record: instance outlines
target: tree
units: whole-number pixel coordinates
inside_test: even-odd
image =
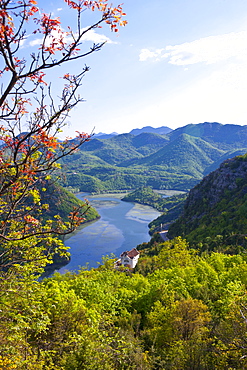
[[[124,26],[127,22],[121,19],[124,15],[121,6],[111,7],[106,0],[92,1],[78,1],[65,0],[66,5],[76,13],[76,30],[69,26],[64,32],[59,18],[52,18],[50,14],[40,13],[36,0],[22,0],[18,1],[0,0],[0,55],[3,67],[0,73],[1,83],[0,114],[0,267],[4,273],[12,267],[20,266],[23,274],[24,263],[32,263],[32,269],[41,267],[51,260],[53,253],[63,251],[63,245],[55,236],[70,233],[82,222],[85,209],[76,209],[71,213],[70,222],[64,223],[59,216],[45,222],[41,216],[49,205],[41,203],[41,195],[52,174],[59,167],[58,160],[74,152],[80,145],[89,140],[91,135],[77,132],[77,139],[72,146],[69,139],[61,143],[56,137],[66,123],[70,110],[82,101],[78,93],[83,77],[90,67],[86,66],[76,76],[68,73],[62,76],[64,83],[59,98],[54,98],[51,84],[46,83],[45,76],[46,71],[78,59],[83,58],[101,49],[105,42],[94,44],[87,50],[81,50],[85,47],[82,42],[84,36],[89,30],[100,28],[102,23],[107,23],[114,32],[118,31],[118,26]],[[40,36],[40,46],[27,57],[23,57],[21,46],[33,29],[32,34]],[[97,10],[101,13],[99,19],[86,28],[82,28],[82,19],[86,10]]]
[[[115,33],[118,25],[123,26],[127,23],[122,20],[123,12],[121,6],[111,7],[106,0],[92,1],[78,1],[65,0],[66,4],[75,15],[77,22],[73,22],[77,28],[69,27],[64,31],[58,18],[53,18],[48,14],[41,13],[35,0],[0,0],[0,70],[1,86],[0,109],[0,320],[1,324],[0,369],[37,369],[52,368],[45,366],[34,357],[29,356],[30,347],[27,341],[27,335],[37,325],[37,333],[45,331],[49,324],[48,313],[40,311],[43,295],[37,280],[45,265],[51,261],[55,253],[67,253],[60,236],[71,232],[83,221],[88,205],[76,208],[71,213],[69,222],[64,222],[58,215],[47,220],[46,210],[49,206],[42,201],[42,193],[46,191],[50,181],[54,181],[55,172],[59,166],[58,161],[74,152],[92,136],[78,131],[76,140],[59,142],[56,137],[65,124],[70,110],[82,101],[78,93],[83,77],[89,69],[86,65],[77,75],[67,73],[61,77],[64,84],[58,98],[54,97],[51,84],[47,83],[45,72],[87,56],[101,49],[104,43],[94,44],[86,50],[82,41],[86,33],[101,26],[105,21]],[[22,45],[30,35],[37,35],[40,39],[40,45],[28,56],[23,56]],[[98,20],[86,28],[82,28],[82,17],[90,10],[98,10],[100,15]]]

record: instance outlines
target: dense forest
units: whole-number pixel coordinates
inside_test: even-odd
[[[55,216],[55,215],[59,215],[64,221],[68,221],[68,217],[75,207],[79,205],[86,211],[84,216],[85,218],[84,222],[88,222],[100,218],[98,213],[90,204],[90,206],[85,202],[84,202],[79,199],[72,193],[62,187],[55,182],[48,182],[45,186],[45,190],[41,192],[41,201],[48,204],[48,208],[43,216],[44,218],[48,219]]]
[[[153,191],[154,190],[150,187],[144,187],[140,188],[135,191],[128,194],[122,198],[123,201],[139,203],[141,204],[148,205],[162,212],[166,211],[167,210],[166,205],[167,205],[169,201],[162,197],[162,195],[158,193]]]
[[[180,238],[167,242],[161,242],[157,234],[150,242],[140,246],[141,255],[136,272],[115,270],[112,259],[107,259],[99,268],[90,270],[82,269],[78,274],[70,273],[63,275],[57,274],[53,277],[39,282],[25,281],[25,277],[17,281],[5,280],[4,291],[9,293],[1,296],[2,306],[6,308],[1,313],[1,350],[0,365],[2,369],[62,369],[66,370],[81,369],[208,369],[246,369],[246,332],[247,300],[246,296],[247,268],[245,252],[234,256],[215,252],[200,254],[198,250],[190,249],[186,241]]]

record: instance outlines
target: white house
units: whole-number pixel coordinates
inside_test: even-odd
[[[126,267],[134,268],[136,265],[137,264],[140,253],[139,252],[136,248],[134,248],[130,251],[126,251],[124,252],[120,255],[119,265],[120,264]]]

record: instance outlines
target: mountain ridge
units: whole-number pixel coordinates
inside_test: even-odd
[[[108,138],[93,137],[90,141],[85,143],[76,154],[72,155],[69,160],[64,161],[67,180],[63,185],[75,187],[74,172],[80,175],[80,179],[76,180],[76,185],[82,191],[92,192],[91,185],[94,181],[94,191],[101,192],[124,190],[133,190],[143,186],[149,186],[159,189],[170,189],[188,191],[207,174],[219,166],[221,162],[238,154],[243,154],[247,152],[247,126],[232,125],[225,125],[215,122],[206,122],[197,124],[190,124],[161,135],[156,132],[142,132],[137,135],[130,133],[115,135]],[[85,180],[85,176],[90,176],[91,181]],[[150,130],[150,126],[142,130]]]

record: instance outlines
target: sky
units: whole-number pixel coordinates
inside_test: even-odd
[[[82,60],[78,60],[66,66],[66,72],[79,71],[86,63],[91,69],[85,76],[79,92],[84,101],[71,112],[68,124],[62,135],[74,136],[74,131],[113,133],[126,133],[135,128],[168,126],[173,129],[192,123],[209,122],[218,122],[224,124],[232,124],[247,125],[247,0],[123,0],[123,8],[126,13],[127,26],[120,28],[119,33],[110,32],[107,25],[100,29],[91,33],[84,42],[86,47],[90,47],[90,43],[103,40],[107,41],[102,50]],[[64,24],[71,22],[72,16],[63,0],[43,0],[40,6],[54,15],[59,16]],[[88,25],[97,14],[88,11],[83,14],[83,24]],[[59,85],[58,81],[61,68],[58,72],[52,73],[48,77],[55,88]],[[112,0],[113,4],[119,4]]]

